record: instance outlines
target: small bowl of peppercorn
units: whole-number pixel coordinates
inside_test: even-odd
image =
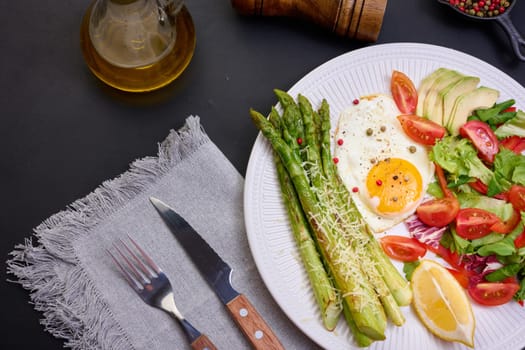
[[[437,0],[438,2],[448,6],[455,10],[457,12],[474,20],[487,21],[496,21],[505,30],[509,37],[511,44],[516,55],[520,60],[525,61],[525,40],[518,31],[512,22],[510,17],[510,13],[516,0]]]

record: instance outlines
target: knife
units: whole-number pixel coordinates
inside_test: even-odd
[[[232,269],[186,221],[170,207],[158,199],[150,197],[151,202],[176,238],[220,300],[225,305],[231,316],[251,344],[254,349],[261,350],[275,349],[275,350],[285,349],[269,326],[244,294],[238,292],[231,286],[231,277]]]

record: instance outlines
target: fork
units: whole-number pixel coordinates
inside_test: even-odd
[[[161,309],[177,320],[182,327],[193,350],[216,350],[216,348],[209,338],[196,329],[181,313],[178,309],[175,303],[171,284],[168,278],[152,259],[132,238],[128,236],[131,245],[126,244],[123,240],[119,239],[119,245],[113,242],[113,247],[116,252],[115,254],[108,250],[107,251],[120,270],[123,276],[129,284],[142,299],[143,301],[151,306]]]

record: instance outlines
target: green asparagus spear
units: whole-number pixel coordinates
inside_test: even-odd
[[[375,341],[363,333],[359,331],[356,325],[354,320],[353,320],[351,312],[347,302],[343,300],[343,313],[347,324],[349,328],[354,336],[354,340],[359,347],[367,347],[371,345]]]
[[[347,301],[357,328],[371,338],[379,340],[385,339],[386,317],[379,301],[367,279],[363,277],[359,265],[348,244],[333,228],[333,223],[328,222],[319,207],[316,196],[310,188],[308,179],[303,171],[300,159],[296,153],[292,151],[280,136],[279,132],[275,130],[271,123],[258,112],[251,109],[250,113],[255,124],[269,141],[274,149],[279,155],[293,182],[303,208],[322,248],[330,266],[331,272],[342,291],[343,297]]]
[[[342,310],[342,306],[339,295],[333,285],[325,269],[318,252],[307,221],[301,207],[294,188],[289,176],[280,159],[276,156],[275,161],[277,172],[286,209],[287,209],[293,234],[304,266],[305,266],[317,303],[320,308],[323,324],[327,330],[333,330],[336,326]]]
[[[309,166],[310,169],[309,174],[312,185],[316,190],[320,203],[332,203],[327,206],[323,206],[323,209],[326,213],[333,212],[333,216],[337,219],[341,218],[341,210],[345,209],[340,200],[340,196],[335,196],[336,201],[331,200],[335,189],[331,187],[322,169],[321,139],[321,118],[319,114],[314,111],[309,100],[305,96],[298,94],[298,101],[302,116],[305,133],[304,141],[306,151],[303,158]],[[363,273],[368,279],[382,303],[387,315],[391,318],[396,325],[400,325],[404,322],[404,318],[399,308],[385,283],[373,265],[368,254],[358,254],[359,258],[354,260],[354,264],[360,266]],[[344,229],[352,231],[357,230],[361,232],[365,240],[361,242],[354,242],[353,252],[362,252],[368,250],[366,245],[368,238],[365,234],[366,230],[364,223],[357,225],[352,225]],[[329,115],[326,102],[325,100],[323,114]],[[361,214],[354,212],[348,216],[359,218]],[[330,154],[328,146],[326,149],[328,152],[326,156]],[[357,247],[357,245],[363,245],[363,247]],[[337,203],[338,207],[332,205]],[[355,218],[353,221],[359,221]]]
[[[305,166],[310,169],[310,181],[314,187],[320,188],[324,187],[321,168],[320,150],[321,120],[318,114],[314,112],[310,103],[306,97],[299,95],[298,100],[304,127],[304,146],[305,152],[302,153],[303,157],[302,159],[306,162]],[[358,344],[369,344],[374,341],[358,330],[350,314],[349,308],[347,305],[347,322],[351,322],[350,327],[356,338]],[[273,108],[270,117],[270,122],[276,127],[279,125],[272,120],[279,114]],[[286,106],[290,105],[289,95],[283,92],[279,92],[284,100],[288,101]],[[320,249],[321,257],[325,265],[331,265],[327,262],[327,258]],[[316,241],[315,235],[312,241]],[[300,207],[300,202],[296,204]],[[349,304],[346,300],[344,303]],[[281,162],[280,167],[283,167]],[[295,144],[289,145],[294,146]]]
[[[366,232],[368,237],[367,255],[372,261],[371,265],[375,266],[379,274],[384,280],[396,302],[399,306],[406,306],[410,304],[412,300],[412,293],[409,285],[385,254],[377,241],[366,227],[357,232],[363,233]],[[333,192],[340,198],[335,200],[343,203],[345,209],[341,211],[354,218],[360,216],[356,207],[350,199],[350,195],[338,176],[331,156],[330,143],[330,122],[329,105],[324,99],[318,112],[321,119],[321,153],[323,169],[328,180],[334,189]],[[386,306],[387,312],[394,322],[399,325],[405,322],[400,310],[398,310],[392,305]],[[361,222],[360,225],[365,225]]]
[[[346,232],[345,237],[353,247],[352,251],[357,254],[359,258],[355,260],[354,264],[359,265],[363,273],[367,278],[381,301],[388,317],[397,325],[402,325],[405,321],[404,316],[383,279],[375,267],[375,263],[368,253],[368,242],[370,238],[367,234],[366,227],[357,210],[349,211],[346,204],[348,196],[343,198],[322,171],[321,150],[321,131],[319,123],[323,120],[319,117],[319,121],[315,121],[314,111],[308,99],[304,96],[299,94],[298,101],[302,116],[305,133],[304,141],[306,151],[303,158],[309,166],[309,173],[311,182],[316,191],[320,203],[331,203],[327,206],[323,206],[323,211],[327,213],[332,212],[334,217],[341,220],[341,226]],[[324,117],[329,115],[328,104],[324,101],[321,112]],[[330,156],[329,143],[325,148],[325,157]],[[335,178],[333,170],[329,175]]]
[[[294,98],[286,92],[282,90],[278,89],[274,89],[274,92],[278,99],[283,109],[290,105],[294,105],[296,104]]]
[[[256,125],[268,139],[278,157],[278,165],[288,177],[296,202],[303,219],[302,225],[310,231],[300,230],[292,226],[294,232],[309,233],[311,243],[301,254],[308,257],[313,253],[318,253],[328,272],[333,278],[333,283],[341,287],[345,317],[358,345],[367,346],[375,340],[384,339],[384,330],[386,326],[385,312],[395,325],[401,325],[405,321],[398,305],[408,305],[411,301],[412,295],[408,284],[386,256],[373,235],[368,229],[336,172],[332,159],[330,147],[330,120],[328,103],[323,99],[320,109],[316,113],[306,97],[298,95],[298,105],[289,94],[280,90],[274,90],[284,111],[282,119],[274,107],[268,121],[253,109],[250,113]],[[287,210],[293,207],[287,203]]]
[[[316,124],[314,116],[314,111],[310,103],[307,98],[302,95],[298,95],[298,100],[303,122],[304,128],[304,139],[305,147],[308,147],[308,153],[307,157],[309,161],[313,163],[312,165],[321,168],[321,164],[319,142],[319,131]]]

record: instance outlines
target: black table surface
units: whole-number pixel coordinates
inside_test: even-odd
[[[197,44],[193,60],[180,78],[166,88],[147,94],[129,94],[112,89],[99,82],[86,67],[79,46],[79,26],[89,1],[4,1],[0,7],[0,77],[2,81],[0,131],[1,166],[0,255],[5,262],[15,245],[23,242],[38,224],[70,203],[88,194],[103,182],[127,170],[130,163],[139,158],[156,154],[158,142],[166,137],[170,129],[179,129],[188,115],[199,115],[205,130],[241,174],[245,174],[251,148],[258,133],[248,115],[249,107],[265,112],[274,103],[273,88],[287,89],[317,66],[339,55],[358,48],[381,43],[406,42],[429,43],[463,51],[489,63],[525,85],[525,63],[516,59],[505,34],[497,24],[467,21],[433,0],[389,0],[378,42],[372,44],[344,39],[305,22],[287,19],[242,17],[233,10],[228,0],[187,0],[187,6],[193,16],[197,33]],[[29,293],[17,284],[11,283],[4,264],[1,270],[0,349],[59,349],[64,343],[45,332],[39,321],[42,317],[29,302]],[[512,13],[517,29],[525,35],[525,1],[517,1]]]

